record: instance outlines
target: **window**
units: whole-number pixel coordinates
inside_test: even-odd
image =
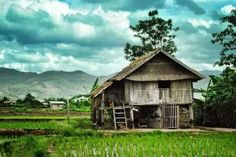
[[[158,81],[159,95],[159,99],[163,99],[161,100],[168,102],[169,100],[169,98],[171,98],[170,82],[171,81]]]
[[[161,88],[170,88],[170,81],[158,81],[158,87]]]

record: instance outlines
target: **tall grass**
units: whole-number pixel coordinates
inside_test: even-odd
[[[164,133],[160,132],[146,133],[112,133],[110,132],[102,133],[95,130],[91,129],[92,125],[90,119],[72,119],[69,124],[65,121],[37,122],[16,122],[12,123],[6,122],[0,122],[0,128],[23,128],[30,129],[34,128],[47,129],[55,129],[60,130],[60,134],[51,136],[32,136],[12,137],[8,138],[4,137],[0,137],[0,157],[10,156],[12,157],[17,156],[22,156],[26,157],[31,156],[42,156],[65,157],[69,156],[78,157],[89,157],[93,156],[102,157],[175,157],[200,157],[204,156],[217,157],[236,157],[236,133],[219,133],[215,132],[193,133],[182,132]]]
[[[221,134],[217,133],[209,134],[199,134],[177,133],[153,133],[149,134],[145,134],[123,135],[111,135],[107,137],[93,137],[81,138],[75,137],[54,139],[56,144],[55,149],[56,150],[52,156],[57,156],[60,154],[65,154],[62,156],[79,156],[84,157],[95,156],[128,157],[140,157],[144,156],[148,157],[171,156],[186,156],[190,157],[203,156],[218,156],[236,157],[236,134]]]
[[[77,132],[71,136],[66,137],[64,136],[40,136],[30,137],[26,136],[17,138],[13,138],[9,141],[3,139],[4,142],[0,143],[0,156],[6,156],[9,150],[11,151],[11,156],[14,157],[17,153],[25,157],[31,156],[36,153],[56,157],[65,157],[69,156],[78,157],[89,157],[93,156],[102,157],[163,157],[167,156],[180,157],[186,156],[187,157],[200,157],[204,156],[217,157],[236,157],[236,134],[230,133],[202,133],[198,134],[182,133],[164,133],[156,132],[152,133],[120,134],[110,134],[102,135],[94,131],[86,131],[81,128],[81,132]],[[30,145],[30,138],[33,141]]]
[[[3,129],[57,129],[58,127],[55,122],[0,122],[0,128]]]

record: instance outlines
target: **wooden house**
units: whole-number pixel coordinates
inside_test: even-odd
[[[183,128],[190,127],[193,119],[192,103],[193,101],[193,83],[205,77],[201,75],[201,74],[184,64],[166,52],[159,49],[143,56],[130,63],[130,64],[91,93],[92,99],[92,120],[98,126],[105,128],[115,127],[115,129],[123,127],[127,127],[131,128],[136,127],[159,128]]]
[[[52,110],[62,110],[66,104],[64,101],[49,101],[49,105]]]

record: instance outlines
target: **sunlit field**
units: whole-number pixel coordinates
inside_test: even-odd
[[[0,137],[0,151],[1,157],[8,156],[25,156],[52,156],[56,157],[60,156],[89,157],[93,156],[104,157],[137,157],[144,156],[148,157],[171,156],[186,156],[190,157],[201,156],[223,156],[232,157],[236,156],[236,133],[204,132],[183,132],[163,133],[159,131],[155,131],[151,133],[126,133],[102,132],[94,129],[89,119],[90,118],[73,118],[68,125],[67,120],[62,120],[56,121],[53,117],[52,120],[47,122],[28,121],[20,122],[4,121],[0,122],[0,127],[6,130],[18,129],[45,130],[55,130],[51,133],[46,135],[40,135],[40,136],[32,134],[24,135],[5,135]]]

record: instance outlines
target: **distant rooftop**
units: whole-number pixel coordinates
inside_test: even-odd
[[[63,101],[49,101],[50,104],[63,104],[61,105],[67,104]]]

